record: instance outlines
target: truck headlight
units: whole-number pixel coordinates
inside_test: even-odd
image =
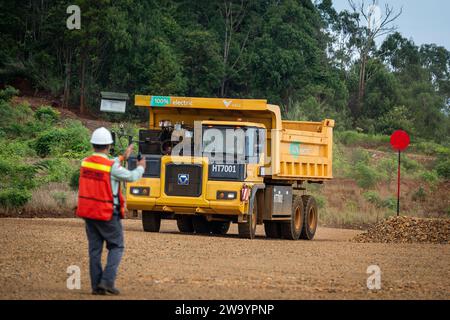
[[[236,199],[237,195],[237,192],[235,191],[217,191],[216,198],[219,200],[232,200]]]
[[[150,194],[150,188],[148,187],[130,187],[130,193],[135,196],[149,196]]]

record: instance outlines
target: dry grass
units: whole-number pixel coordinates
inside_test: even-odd
[[[5,216],[41,217],[74,217],[74,209],[77,204],[77,193],[69,188],[66,183],[51,183],[41,187],[33,191],[31,200],[22,208],[18,209],[11,209],[0,208],[0,215]]]
[[[320,221],[322,225],[336,227],[359,228],[365,228],[372,224],[380,221],[391,216],[396,215],[395,206],[395,200],[393,208],[379,207],[369,202],[364,196],[365,191],[359,187],[353,179],[335,179],[319,187],[313,188],[307,192],[312,194],[323,203],[323,207],[319,209]],[[412,216],[426,218],[447,218],[450,205],[450,200],[448,193],[450,182],[442,182],[435,186],[429,185],[421,181],[406,178],[402,180],[401,191],[401,215]],[[380,199],[396,199],[396,190],[397,186],[395,181],[379,183],[373,191],[378,195]],[[420,200],[414,199],[414,195],[420,187],[424,187],[425,197]]]

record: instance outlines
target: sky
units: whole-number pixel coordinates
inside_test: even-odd
[[[383,12],[386,3],[393,7],[396,13],[400,8],[404,8],[402,14],[394,23],[398,28],[398,30],[405,38],[412,39],[416,45],[420,45],[430,43],[434,43],[438,45],[443,46],[450,50],[450,1],[446,0],[378,0],[378,4]],[[333,0],[334,7],[338,12],[350,8],[347,0]],[[370,0],[364,0],[367,5],[373,1]],[[359,3],[360,0],[354,0],[355,3]]]

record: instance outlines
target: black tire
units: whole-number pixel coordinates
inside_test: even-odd
[[[193,221],[193,217],[188,215],[180,215],[176,217],[177,223],[177,225],[180,232],[185,233],[193,233],[194,231]]]
[[[300,235],[300,239],[309,240],[313,240],[316,232],[318,221],[318,209],[317,204],[314,197],[309,195],[304,195],[301,197],[304,207],[305,217],[303,226],[302,231]]]
[[[143,228],[145,232],[158,232],[160,231],[161,217],[160,213],[156,212],[148,211],[143,211],[142,214],[142,220]]]
[[[291,218],[289,222],[283,222],[280,224],[281,234],[284,239],[294,240],[298,240],[303,229],[305,215],[304,212],[304,207],[303,202],[301,197],[294,197],[292,205],[292,211]]]
[[[256,197],[253,203],[253,205],[252,214],[248,217],[247,221],[242,223],[238,223],[238,233],[240,238],[252,239],[255,238],[256,233],[257,219],[257,210],[258,212]]]
[[[211,230],[211,226],[209,222],[207,221],[205,217],[201,216],[194,216],[192,220],[195,233],[202,234],[210,234]]]
[[[225,235],[228,231],[230,227],[230,221],[211,221],[210,224],[211,232],[212,234],[221,235]]]
[[[275,221],[264,221],[264,225],[265,233],[267,238],[277,239],[281,238],[281,232],[280,223]]]

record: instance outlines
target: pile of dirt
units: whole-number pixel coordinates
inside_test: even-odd
[[[371,242],[382,243],[439,243],[446,244],[450,243],[450,219],[430,219],[410,217],[401,216],[399,217],[391,217],[380,222],[372,226],[365,232],[356,236],[351,241],[363,243]]]

